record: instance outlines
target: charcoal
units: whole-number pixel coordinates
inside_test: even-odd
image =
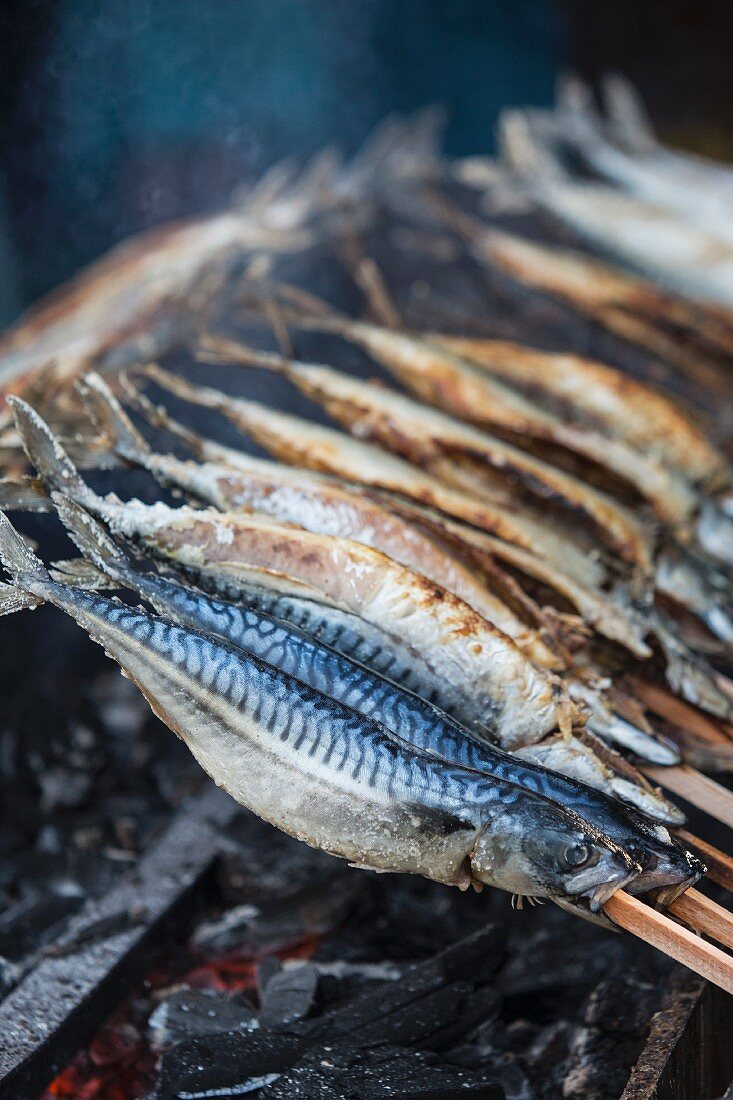
[[[82,927],[76,928],[70,936],[61,938],[45,950],[44,954],[50,957],[61,957],[72,954],[97,941],[106,939],[128,931],[137,925],[144,924],[147,914],[143,907],[142,909],[124,909],[92,921]]]
[[[482,1072],[465,1071],[437,1061],[434,1055],[389,1045],[368,1048],[347,1045],[335,1047],[324,1046],[311,1051],[290,1071],[262,1090],[260,1100],[385,1100],[398,1097],[408,1100],[460,1100],[466,1096],[483,1100],[505,1100],[505,1092],[490,1075]]]
[[[160,1095],[193,1094],[209,1089],[234,1089],[251,1078],[273,1073],[282,1073],[296,1065],[309,1049],[327,1044],[352,1043],[357,1035],[360,1045],[420,1046],[430,1049],[442,1049],[495,1012],[498,1000],[494,991],[481,986],[493,976],[503,957],[503,936],[497,928],[491,925],[405,973],[402,979],[385,984],[360,996],[355,1001],[310,1020],[260,1027],[244,1035],[225,1032],[195,1037],[179,1044],[162,1057]],[[271,983],[287,970],[279,971],[265,987],[265,996]]]
[[[566,1058],[569,1049],[571,1026],[566,1020],[559,1020],[542,1028],[525,1050],[524,1059],[532,1069],[534,1076],[545,1076]]]
[[[284,968],[274,975],[266,985],[261,1003],[260,1022],[265,1026],[275,1027],[289,1024],[306,1018],[313,1008],[318,986],[318,971],[316,967],[307,963]]]
[[[653,991],[649,986],[632,977],[617,976],[601,983],[589,996],[583,1014],[584,1026],[578,1029],[573,1039],[566,1066],[564,1094],[569,1100],[612,1100],[622,1091],[630,1070],[640,1052],[644,1037],[644,1023],[649,1020]]]
[[[470,990],[490,981],[504,958],[504,935],[498,927],[491,925],[457,942],[435,957],[413,967],[398,981],[383,985],[363,995],[351,1004],[316,1021],[310,1026],[311,1034],[330,1027],[345,1037],[358,1033],[366,1041],[393,1041],[392,1029],[405,1027],[400,1017],[413,1015],[419,1009],[413,1023],[406,1025],[422,1031],[429,1029],[430,1017],[422,1011],[427,999],[446,990],[445,997],[457,1007],[470,1001]],[[433,1030],[447,1040],[453,1025],[440,1023],[452,1017],[439,1016],[431,1018]],[[482,1005],[483,1009],[495,1006],[497,998],[492,988],[486,992],[492,1006]]]
[[[389,962],[373,963],[352,962],[341,959],[328,962],[317,961],[313,964],[317,969],[319,977],[318,988],[318,1002],[322,1010],[328,1010],[353,999],[357,995],[375,987],[380,983],[399,980],[405,968]]]
[[[148,1025],[154,1044],[160,1048],[167,1047],[186,1039],[201,1035],[226,1032],[244,1032],[256,1025],[257,1017],[253,1010],[240,1001],[212,990],[179,989],[172,993],[156,1007],[149,1019]]]
[[[24,973],[24,969],[20,964],[0,955],[0,999],[4,998],[17,984]]]
[[[83,894],[49,894],[44,897],[25,900],[17,903],[0,916],[0,954],[14,961],[18,961],[26,954],[39,948],[53,939],[59,928],[69,916],[80,909],[84,901]]]
[[[192,939],[192,947],[204,954],[225,954],[236,950],[253,956],[275,951],[300,942],[305,938],[326,933],[344,920],[363,887],[356,874],[343,877],[339,875],[335,882],[332,875],[303,887],[292,895],[263,902],[259,905],[247,904],[230,909],[222,917],[199,924]]]
[[[307,1044],[302,1036],[283,1032],[275,1032],[259,1028],[244,1035],[238,1030],[221,1031],[184,1040],[163,1054],[157,1095],[164,1100],[182,1093],[188,1096],[209,1093],[226,1096],[226,1089],[233,1090],[252,1079],[286,1072],[307,1052]]]

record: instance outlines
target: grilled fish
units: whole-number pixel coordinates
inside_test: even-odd
[[[503,430],[511,434],[512,441],[522,449],[527,439],[539,444],[548,443],[608,471],[650,504],[658,519],[675,524],[688,518],[698,504],[697,496],[686,481],[656,459],[645,442],[643,453],[620,436],[611,437],[585,424],[568,422],[566,417],[531,399],[529,395],[511,387],[512,378],[481,369],[470,356],[462,356],[459,338],[453,346],[430,337],[404,333],[338,315],[299,322],[302,327],[337,333],[361,346],[420,399],[482,428]],[[211,341],[205,346],[214,354],[221,341]],[[488,359],[492,342],[486,340],[484,346]],[[505,359],[511,360],[508,345],[503,345]],[[500,344],[496,357],[502,361]],[[535,358],[542,360],[542,353],[535,353]]]
[[[481,882],[524,895],[550,897],[592,913],[641,870],[627,854],[577,816],[538,795],[416,752],[382,727],[234,647],[113,601],[56,582],[0,513],[0,555],[18,590],[67,612],[114,659],[144,694],[156,714],[185,741],[203,768],[240,803],[291,835],[364,868],[415,873],[461,888]]]
[[[317,535],[242,515],[119,501],[100,498],[87,487],[41,418],[20,399],[12,398],[17,426],[32,461],[45,481],[103,519],[116,532],[145,543],[152,551],[230,584],[241,585],[243,576],[276,572],[294,578],[338,606],[355,613],[411,647],[432,671],[447,708],[466,721],[478,724],[506,745],[534,740],[556,727],[567,730],[576,712],[556,677],[533,666],[510,639],[459,599],[377,551],[351,540]]]
[[[173,486],[222,511],[238,511],[270,516],[279,523],[295,524],[311,532],[348,538],[371,547],[444,587],[509,636],[536,664],[556,670],[565,664],[542,637],[526,623],[482,581],[482,577],[439,540],[378,503],[333,478],[293,469],[274,462],[258,459],[207,442],[189,431],[184,434],[187,441],[203,457],[200,462],[179,459],[172,455],[155,453],[134,427],[105,382],[97,375],[86,375],[82,389],[102,430],[118,454],[152,473],[161,483]],[[168,428],[179,427],[167,419]]]
[[[633,892],[663,891],[666,902],[672,900],[669,891],[687,887],[697,868],[693,857],[674,843],[665,829],[630,811],[600,791],[519,759],[475,738],[436,707],[334,651],[288,623],[227,601],[217,600],[146,568],[118,543],[89,515],[62,495],[53,494],[61,518],[85,559],[113,581],[138,593],[164,617],[196,632],[213,634],[377,722],[422,752],[516,785],[568,806],[622,846],[643,869],[632,885]]]

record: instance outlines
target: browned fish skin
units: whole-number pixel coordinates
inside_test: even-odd
[[[536,401],[528,386],[513,389],[510,383],[522,380],[522,348],[500,343],[494,350],[494,359],[509,368],[503,372],[492,369],[492,341],[475,342],[484,353],[483,360],[469,353],[472,341],[402,333],[363,322],[328,318],[304,322],[305,327],[335,332],[363,347],[415,395],[432,405],[481,428],[503,430],[510,434],[512,443],[522,448],[526,439],[553,444],[577,458],[586,459],[608,471],[650,503],[660,519],[674,523],[686,519],[697,505],[697,497],[686,480],[660,462],[652,439],[637,440],[634,447],[613,424],[591,424],[585,419],[567,415],[572,396],[581,397],[588,391],[589,377],[573,389],[566,383],[573,378],[571,357],[566,358],[555,376],[546,369],[551,381],[565,382],[563,415]],[[548,355],[525,353],[532,362],[523,377],[546,399],[549,387],[542,388],[542,368],[548,368]],[[518,361],[518,369],[513,377],[512,366]]]
[[[280,371],[309,397],[322,406],[327,413],[357,436],[378,441],[385,447],[429,469],[437,467],[444,477],[457,456],[465,456],[478,470],[508,478],[509,484],[518,484],[544,507],[557,507],[570,516],[590,524],[601,541],[605,541],[625,560],[647,572],[651,563],[651,546],[646,532],[630,512],[599,491],[591,488],[570,475],[472,427],[393,392],[319,365],[285,361],[279,356],[239,349],[240,361]],[[492,483],[487,477],[486,490],[490,496]]]
[[[575,577],[592,586],[602,584],[607,571],[597,557],[589,555],[570,539],[530,517],[503,506],[479,500],[450,486],[412,464],[374,445],[296,416],[282,413],[260,403],[234,398],[210,387],[197,386],[156,366],[145,367],[144,375],[175,395],[218,411],[232,421],[240,431],[280,460],[291,465],[341,476],[351,481],[391,491],[443,512],[549,560],[559,569],[565,568]]]
[[[154,453],[142,439],[103,380],[94,374],[86,377],[84,393],[104,433],[123,456],[143,466],[164,483],[174,486],[223,511],[253,512],[272,517],[278,523],[295,524],[316,534],[345,537],[370,546],[462,599],[479,614],[509,636],[540,666],[557,670],[566,663],[508,605],[492,592],[480,573],[436,537],[402,518],[394,511],[337,480],[291,468],[211,444],[187,431],[187,437],[204,461],[194,462]],[[175,426],[167,419],[169,429]]]
[[[574,355],[544,352],[506,341],[458,337],[429,333],[430,340],[455,352],[489,372],[531,392],[536,392],[556,402],[566,414],[618,434],[635,447],[649,450],[668,463],[693,484],[714,491],[730,483],[730,469],[725,459],[704,434],[673,402],[655,390],[604,364]]]

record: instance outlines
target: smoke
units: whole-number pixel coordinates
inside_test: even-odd
[[[331,141],[352,152],[383,115],[441,101],[449,107],[448,141],[451,152],[477,152],[491,148],[493,123],[504,102],[550,102],[555,65],[555,16],[553,0],[451,0],[230,0],[60,0],[55,4],[37,0],[48,18],[26,21],[24,4],[17,4],[12,34],[20,37],[21,77],[12,87],[9,125],[0,141],[8,185],[8,200],[21,282],[19,297],[26,302],[59,282],[121,238],[162,220],[221,207],[234,187],[284,156],[304,157]]]

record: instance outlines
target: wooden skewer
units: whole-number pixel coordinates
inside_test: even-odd
[[[669,906],[668,911],[681,920],[696,932],[703,933],[729,948],[733,948],[733,915],[725,909],[696,890],[690,888]]]
[[[712,720],[689,704],[684,702],[661,687],[635,677],[629,677],[635,695],[650,711],[662,718],[693,733],[702,740],[715,744],[731,743],[731,728],[724,723]]]
[[[733,891],[733,859],[712,845],[684,829],[676,830],[676,835],[700,857],[707,867],[707,877],[729,891]]]
[[[691,803],[719,821],[733,828],[733,793],[720,784],[686,765],[672,767],[643,766],[642,770],[647,777]]]
[[[677,924],[668,917],[622,891],[618,891],[606,902],[604,909],[608,916],[621,927],[647,942],[729,993],[733,994],[733,957],[714,945],[707,942],[688,929]]]

